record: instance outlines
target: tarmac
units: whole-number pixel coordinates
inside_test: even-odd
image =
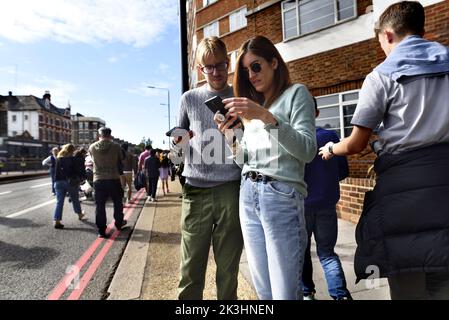
[[[157,198],[159,202],[151,202],[147,200],[135,225],[127,246],[108,289],[108,300],[176,300],[179,277],[179,261],[181,236],[180,229],[181,201],[179,197],[181,193],[181,187],[178,180],[169,183],[170,193],[165,196],[161,194],[162,190],[158,189]],[[353,264],[354,255],[356,247],[355,236],[355,224],[339,219],[338,224],[338,240],[335,249],[340,258],[345,274],[348,288],[354,300],[390,300],[389,286],[386,279],[362,280],[356,286]],[[238,295],[238,300],[257,300],[257,296],[254,291],[246,258],[243,252],[240,264]],[[321,266],[316,254],[315,245],[312,242],[312,259],[317,300],[332,300],[327,292],[327,286]],[[204,294],[204,300],[215,300],[216,296],[214,275],[215,269],[212,250],[210,252]]]

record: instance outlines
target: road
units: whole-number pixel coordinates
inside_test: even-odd
[[[52,223],[56,197],[52,196],[49,177],[33,180],[0,185],[0,299],[12,300],[21,299],[68,299],[97,300],[105,298],[106,290],[125,247],[130,233],[141,210],[144,200],[142,193],[134,194],[134,204],[125,206],[124,213],[128,215],[129,227],[119,232],[112,229],[113,236],[107,240],[97,238],[95,223],[95,206],[93,201],[82,201],[82,208],[90,219],[85,222],[79,221],[70,203],[66,200],[63,213],[63,222],[66,227],[62,230],[54,229]],[[112,222],[112,202],[107,203],[108,224]]]

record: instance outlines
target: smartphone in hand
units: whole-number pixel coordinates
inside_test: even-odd
[[[224,116],[226,116],[228,110],[226,109],[224,103],[223,105],[222,99],[218,96],[214,96],[214,97],[205,101],[206,106],[216,115],[217,111]],[[230,127],[231,129],[239,123],[241,123],[241,121],[238,117]]]

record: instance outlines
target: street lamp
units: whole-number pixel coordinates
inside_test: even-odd
[[[168,109],[168,130],[172,129],[171,128],[170,121],[170,92],[168,88],[165,88],[153,86],[147,86],[148,88],[153,89],[167,90],[167,97],[168,101],[167,105]]]

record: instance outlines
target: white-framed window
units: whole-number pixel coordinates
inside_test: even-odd
[[[311,33],[336,24],[356,16],[356,0],[288,0],[282,2],[282,15],[283,37],[285,40],[306,34]]]
[[[219,34],[219,22],[217,21],[214,22],[208,25],[204,26],[203,30],[204,32],[204,37],[217,36],[218,38]]]
[[[12,115],[12,122],[16,122],[17,120],[17,116],[16,115]]]
[[[203,0],[203,7],[205,7],[219,0]]]
[[[246,7],[241,9],[230,14],[229,19],[230,32],[240,29],[247,26],[247,21],[246,17],[247,9]]]
[[[24,115],[24,120],[28,120],[28,115]]]
[[[348,137],[351,134],[353,126],[350,122],[351,122],[359,97],[359,89],[335,94],[316,97],[318,108],[320,112],[319,116],[316,120],[316,126],[334,130],[340,138]]]
[[[234,50],[236,51],[231,51],[228,55],[230,65],[229,66],[229,72],[235,72],[237,59],[238,50]]]

